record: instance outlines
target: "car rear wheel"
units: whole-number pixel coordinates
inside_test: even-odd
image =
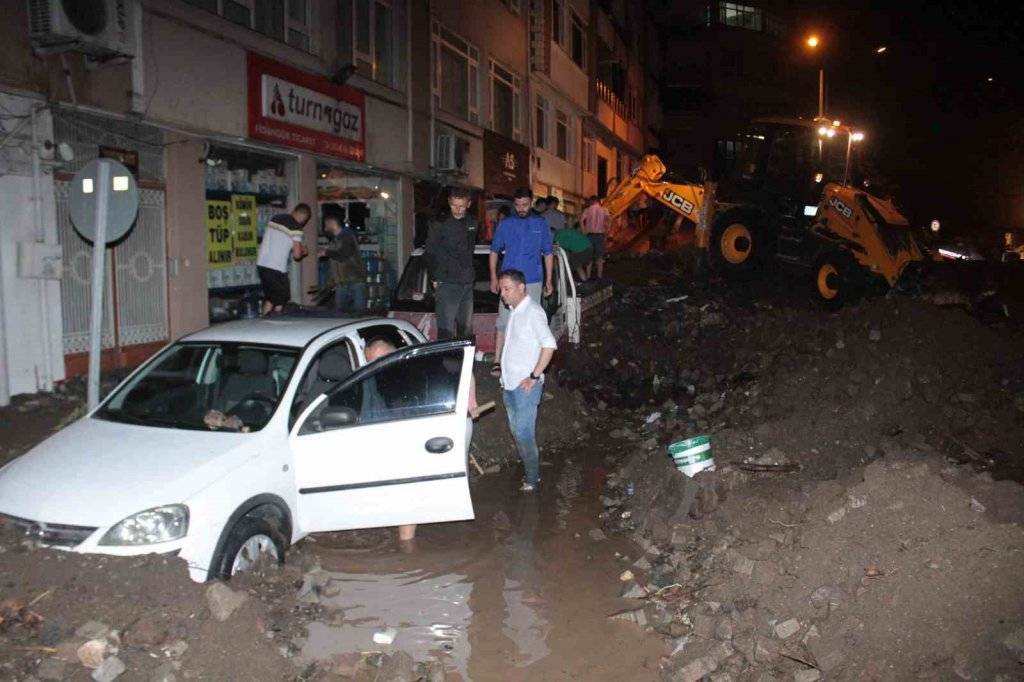
[[[216,571],[215,577],[226,579],[238,574],[254,572],[268,566],[283,565],[286,547],[279,525],[273,517],[250,514],[238,520],[227,537],[220,555],[215,563]]]

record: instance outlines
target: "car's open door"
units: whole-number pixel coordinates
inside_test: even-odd
[[[472,519],[474,515],[469,490],[467,472],[467,415],[474,348],[468,340],[438,342],[403,348],[364,367],[328,393],[313,401],[298,419],[289,437],[298,491],[298,526],[307,532]]]

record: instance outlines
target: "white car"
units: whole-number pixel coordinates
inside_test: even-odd
[[[262,559],[283,560],[286,547],[311,532],[473,519],[467,472],[467,413],[474,348],[469,341],[423,342],[423,335],[406,321],[378,319],[352,320],[298,318],[231,322],[199,331],[169,345],[122,382],[94,412],[79,420],[0,469],[0,518],[47,545],[85,552],[124,555],[167,552],[184,558],[195,581],[231,576]],[[378,336],[391,341],[399,350],[367,365],[363,348]]]

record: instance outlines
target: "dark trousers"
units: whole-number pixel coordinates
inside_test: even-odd
[[[435,308],[439,339],[464,337],[472,335],[473,297],[474,283],[453,283],[439,282],[435,294]]]

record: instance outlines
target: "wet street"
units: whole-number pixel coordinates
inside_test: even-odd
[[[353,549],[348,534],[319,535],[304,546],[332,576],[335,596],[328,601],[343,614],[332,623],[311,623],[300,657],[309,663],[353,651],[409,652],[415,660],[442,660],[450,680],[657,679],[657,664],[664,645],[635,624],[606,618],[631,603],[621,598],[619,576],[639,554],[636,546],[621,538],[593,541],[587,531],[599,527],[600,495],[604,483],[603,454],[580,447],[571,452],[547,452],[540,494],[525,495],[518,492],[518,479],[507,473],[477,479],[472,492],[477,517],[474,522],[420,526],[413,551],[398,551],[391,533],[379,532],[380,542],[371,549]],[[389,645],[374,644],[374,634],[394,628],[394,641]],[[614,554],[632,556],[628,563]]]

